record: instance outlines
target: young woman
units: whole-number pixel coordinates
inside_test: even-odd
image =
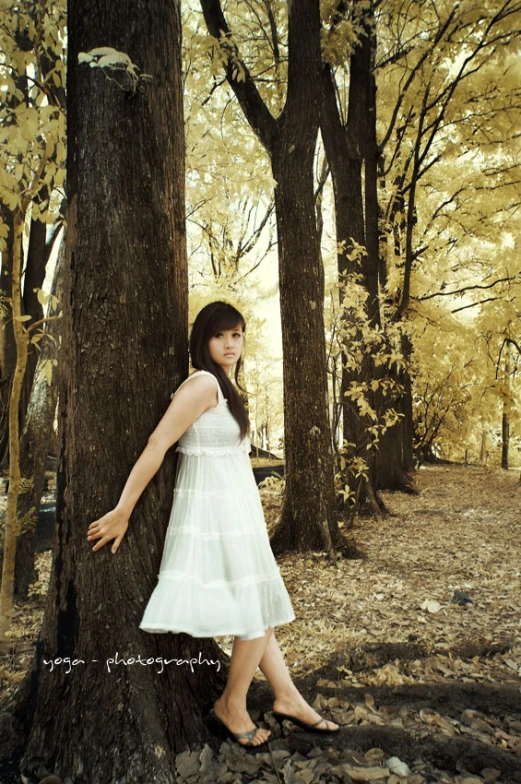
[[[226,688],[210,713],[215,724],[242,745],[255,748],[269,740],[271,732],[255,726],[246,709],[246,695],[258,665],[274,690],[273,712],[281,723],[284,718],[315,732],[336,732],[339,726],[320,717],[298,692],[290,677],[272,627],[290,622],[295,618],[290,600],[271,550],[259,496],[249,459],[248,414],[229,375],[234,367],[237,386],[246,324],[241,314],[228,303],[214,302],[201,309],[193,325],[190,340],[191,363],[196,369],[181,385],[130,474],[116,507],[89,526],[87,540],[97,540],[93,552],[113,540],[112,553],[116,552],[126,532],[132,510],[146,486],[158,470],[168,449],[177,442],[179,455],[173,504],[157,583],[144,612],[140,628],[150,633],[183,632],[198,638],[233,634],[234,640]]]

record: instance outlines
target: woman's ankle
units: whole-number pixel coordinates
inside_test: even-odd
[[[238,696],[224,692],[216,701],[221,709],[228,713],[233,713],[246,711],[246,700],[244,696]]]
[[[301,695],[297,688],[293,684],[293,687],[278,689],[274,694],[274,701],[287,702],[292,703],[296,701],[300,701]]]

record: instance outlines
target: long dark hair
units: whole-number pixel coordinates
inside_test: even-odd
[[[215,301],[203,307],[196,317],[192,327],[190,338],[190,353],[192,366],[196,369],[208,371],[215,375],[232,414],[240,426],[240,436],[242,440],[248,432],[250,423],[243,401],[225,371],[211,359],[208,343],[218,332],[232,329],[240,325],[245,332],[246,324],[241,313],[230,304],[220,301]],[[244,388],[240,386],[238,378],[241,367],[242,359],[240,356],[235,367],[235,381],[237,386],[241,391],[246,392]]]

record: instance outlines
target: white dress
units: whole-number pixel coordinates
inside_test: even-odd
[[[239,425],[231,413],[215,376],[207,371],[200,370],[215,379],[218,392],[218,405],[203,413],[179,439],[177,450],[179,454],[173,503],[157,583],[147,605],[139,628],[148,632],[184,632],[196,637],[231,635],[246,639],[262,637],[267,628],[290,622],[295,618],[291,602],[271,549],[259,495],[249,457],[251,446],[247,435],[241,443]],[[193,373],[179,388],[193,378]]]

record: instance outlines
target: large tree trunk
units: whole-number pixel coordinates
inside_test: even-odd
[[[329,420],[326,357],[323,312],[324,285],[313,190],[313,158],[318,132],[320,101],[320,9],[318,0],[302,0],[288,4],[288,78],[286,103],[280,117],[275,120],[262,99],[246,65],[241,61],[219,0],[200,0],[209,33],[220,41],[227,80],[234,91],[251,126],[268,152],[277,184],[275,192],[279,254],[281,320],[283,340],[286,478],[286,491],[280,523],[272,539],[274,553],[287,549],[324,549],[331,554],[340,541],[335,500],[333,455]]]
[[[185,635],[149,634],[137,628],[157,578],[174,485],[174,455],[171,451],[134,510],[126,537],[115,556],[107,545],[95,554],[86,539],[88,524],[116,504],[127,475],[168,405],[171,392],[187,372],[187,279],[184,222],[184,163],[180,2],[163,3],[159,0],[124,0],[116,6],[91,0],[77,0],[69,5],[68,134],[68,217],[62,348],[59,387],[60,458],[58,472],[57,523],[53,566],[45,615],[33,665],[21,688],[15,716],[27,736],[21,768],[28,773],[36,759],[75,784],[151,784],[174,784],[172,754],[205,738],[202,716],[210,705],[219,678],[216,665],[183,666],[152,664],[149,659],[218,659],[218,648],[212,640],[195,641]],[[98,70],[78,64],[78,53],[107,43],[126,53],[154,81],[133,93],[124,90]],[[117,655],[149,663],[107,666],[107,660]],[[59,657],[80,660],[75,666],[51,665]]]
[[[327,403],[327,376],[323,310],[324,282],[316,224],[312,174],[313,170],[314,139],[308,139],[307,148],[297,145],[299,166],[295,167],[285,147],[273,158],[273,170],[277,185],[275,193],[279,247],[280,294],[283,350],[286,486],[280,523],[271,541],[274,553],[287,549],[328,549],[339,544],[333,476],[333,455]],[[295,117],[302,138],[305,118]]]

